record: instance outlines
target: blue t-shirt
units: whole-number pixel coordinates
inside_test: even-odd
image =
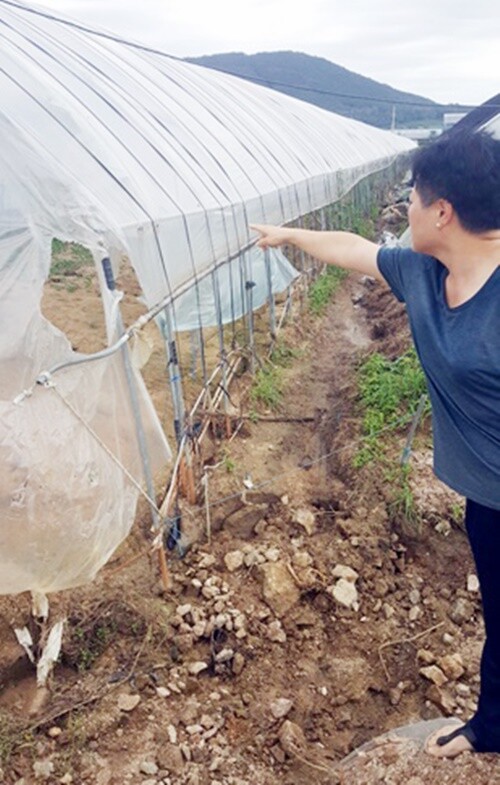
[[[445,295],[445,281],[448,271],[437,259],[402,248],[380,248],[377,259],[379,270],[398,299],[405,303],[415,346],[427,379],[433,414],[434,468],[436,475],[452,488],[475,502],[494,509],[500,509],[500,271],[498,267],[479,291],[465,303],[453,308],[448,307]]]

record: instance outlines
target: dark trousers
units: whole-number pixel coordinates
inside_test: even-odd
[[[500,510],[494,510],[467,499],[465,522],[468,535],[475,561],[481,591],[486,637],[481,662],[481,686],[477,712],[469,723],[476,735],[478,751],[500,752]]]

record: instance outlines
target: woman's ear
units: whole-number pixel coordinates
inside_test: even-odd
[[[445,227],[453,218],[455,214],[454,208],[450,202],[445,199],[441,198],[435,202],[436,214],[436,225],[440,228]]]

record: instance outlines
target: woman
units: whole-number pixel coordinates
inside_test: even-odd
[[[260,235],[258,245],[263,248],[291,244],[325,262],[363,273],[388,284],[397,298],[405,303],[415,346],[427,379],[433,413],[434,471],[441,480],[466,497],[466,524],[481,588],[486,634],[481,664],[481,688],[477,712],[466,724],[442,729],[427,740],[426,751],[435,757],[453,757],[465,750],[500,752],[500,610],[495,606],[500,597],[500,142],[484,132],[454,132],[417,151],[413,164],[413,186],[408,214],[412,237],[412,249],[384,248],[348,232],[320,232],[263,225],[252,226]]]

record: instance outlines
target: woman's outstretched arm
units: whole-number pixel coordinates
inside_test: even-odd
[[[292,245],[316,258],[320,261],[364,274],[381,281],[385,281],[378,269],[377,262],[378,245],[353,233],[338,231],[319,231],[260,224],[253,224],[249,227],[260,234],[257,244],[260,248],[275,247],[283,245]]]

